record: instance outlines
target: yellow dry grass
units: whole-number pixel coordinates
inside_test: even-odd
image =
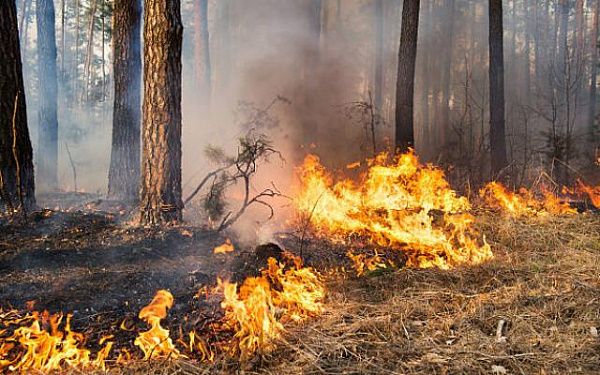
[[[341,275],[331,276],[327,281],[328,295],[325,312],[319,318],[295,327],[290,327],[274,352],[243,364],[230,359],[217,360],[214,364],[198,364],[184,361],[141,363],[112,371],[126,373],[183,374],[202,373],[323,374],[561,374],[571,373],[600,374],[600,216],[592,214],[545,218],[511,219],[480,211],[477,222],[496,254],[494,259],[482,265],[444,271],[432,269],[421,270],[407,269],[385,273],[376,273],[359,278]]]

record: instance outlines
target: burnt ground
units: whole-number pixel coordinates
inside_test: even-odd
[[[291,326],[273,352],[261,354],[247,364],[228,360],[209,363],[182,361],[151,363],[133,363],[127,367],[113,367],[114,373],[224,373],[241,372],[271,374],[291,373],[436,374],[529,374],[600,373],[600,215],[590,212],[566,217],[510,218],[487,212],[476,212],[477,225],[492,247],[496,258],[485,264],[448,270],[420,270],[402,269],[373,272],[359,278],[344,272],[325,273],[327,295],[323,315],[298,326]],[[261,263],[251,247],[236,243],[236,251],[226,255],[216,255],[211,252],[225,237],[203,228],[180,226],[156,230],[137,228],[126,223],[131,215],[117,203],[103,201],[92,195],[46,197],[47,206],[54,209],[33,214],[28,225],[0,224],[0,306],[25,309],[28,301],[35,301],[35,310],[72,312],[74,329],[88,334],[88,346],[93,349],[101,334],[115,333],[117,343],[132,343],[138,331],[147,327],[135,317],[158,289],[168,289],[174,294],[175,305],[164,322],[176,341],[191,325],[198,332],[219,313],[218,301],[200,301],[193,297],[202,286],[213,285],[218,275],[238,280],[255,271]],[[307,242],[303,249],[306,261],[321,268],[345,264],[344,249],[324,242]],[[299,240],[292,235],[288,240],[291,250],[299,250]],[[132,331],[117,329],[123,320]],[[499,321],[506,322],[498,334]]]

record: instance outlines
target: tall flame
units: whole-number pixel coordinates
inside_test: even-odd
[[[224,295],[222,306],[225,311],[225,321],[227,326],[234,330],[237,344],[232,350],[239,353],[242,360],[246,359],[252,354],[256,352],[268,351],[272,348],[274,340],[280,336],[284,330],[283,324],[287,321],[299,321],[308,317],[317,315],[322,309],[322,300],[324,296],[324,288],[316,272],[309,268],[303,268],[298,258],[288,255],[295,265],[288,269],[274,258],[269,258],[267,268],[262,271],[260,276],[247,278],[240,286],[238,291],[237,284],[219,280],[219,285]]]
[[[600,209],[600,185],[596,186],[591,186],[584,183],[580,180],[577,180],[577,191],[587,194],[591,202],[595,207]]]
[[[177,358],[181,356],[179,351],[175,347],[169,335],[169,331],[160,325],[160,320],[167,317],[167,310],[171,308],[174,302],[172,294],[165,290],[158,290],[150,304],[144,307],[139,314],[139,318],[145,321],[151,327],[148,331],[140,333],[133,343],[144,352],[144,359],[169,358]]]
[[[464,197],[459,197],[449,186],[441,170],[433,166],[420,164],[412,151],[395,157],[391,163],[387,154],[381,154],[369,161],[369,169],[356,184],[347,178],[336,182],[320,163],[318,156],[308,155],[298,170],[300,185],[295,201],[296,208],[324,235],[340,238],[350,233],[366,236],[379,245],[401,248],[408,257],[407,265],[414,267],[437,267],[445,269],[455,265],[480,263],[492,257],[492,252],[485,239],[478,241],[472,225],[474,218],[468,211],[471,203]]]

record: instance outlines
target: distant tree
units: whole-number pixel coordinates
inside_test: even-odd
[[[591,45],[592,49],[591,69],[591,79],[589,99],[590,104],[589,106],[588,125],[589,123],[588,129],[590,137],[594,142],[596,141],[594,136],[593,136],[596,130],[595,124],[596,120],[597,94],[597,77],[598,55],[599,20],[600,6],[600,0],[596,0],[593,9],[593,20],[592,41]]]
[[[504,86],[504,65],[503,40],[502,0],[489,0],[489,71],[490,113],[490,135],[491,165],[492,173],[495,177],[508,165],[505,134],[505,109]]]
[[[145,0],[144,7],[144,73],[142,182],[140,202],[141,225],[157,225],[182,220],[181,172],[181,53],[183,29],[181,18],[179,0]]]
[[[383,61],[384,43],[384,23],[383,0],[375,0],[374,24],[375,32],[375,60],[374,83],[373,85],[374,89],[374,105],[379,111],[382,107],[383,97],[383,87],[384,83],[383,72],[384,65]]]
[[[196,68],[195,70],[197,85],[201,93],[201,99],[206,101],[210,98],[211,88],[211,64],[209,42],[208,17],[208,0],[195,0],[194,5],[194,13],[195,39],[194,43],[195,63]]]
[[[14,0],[4,0],[0,6],[0,70],[0,203],[6,209],[29,208],[35,206],[33,158],[27,123],[25,94],[24,89],[16,7]]]
[[[57,79],[57,52],[55,32],[55,13],[53,0],[37,0],[36,7],[38,64],[39,95],[38,118],[38,150],[36,160],[38,171],[38,187],[41,183],[47,188],[51,190],[58,188],[57,166],[58,156],[58,134],[57,101],[58,94]]]
[[[420,0],[408,0],[403,3],[400,45],[399,48],[396,93],[396,116],[395,147],[401,152],[405,151],[410,147],[414,147],[414,121],[413,117],[414,107],[414,89],[415,67],[417,48]]]
[[[108,193],[113,198],[133,201],[137,199],[139,190],[140,164],[141,80],[141,40],[140,36],[141,0],[114,0],[113,18],[114,32],[113,38],[114,52],[114,103],[111,160],[109,172]]]

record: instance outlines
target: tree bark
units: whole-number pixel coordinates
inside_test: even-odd
[[[202,105],[206,105],[210,99],[211,89],[211,66],[209,40],[208,19],[208,0],[196,0],[194,4],[195,42],[194,48],[196,69],[195,70],[197,85],[201,93]]]
[[[142,225],[155,225],[180,221],[182,217],[181,174],[181,54],[183,27],[181,21],[180,0],[145,0],[144,15],[144,79],[143,124],[142,179],[140,210],[140,221]]]
[[[115,0],[113,13],[114,95],[113,124],[111,160],[108,179],[108,191],[109,197],[132,202],[137,200],[139,188],[140,168],[140,132],[141,110],[141,39],[140,35],[141,15],[141,0]]]
[[[57,54],[55,30],[55,13],[53,0],[38,0],[36,6],[37,30],[38,72],[39,85],[38,132],[38,150],[36,159],[38,172],[38,187],[41,183],[50,190],[55,190],[58,186],[57,168],[58,152],[57,86]]]
[[[396,119],[395,144],[397,151],[404,152],[414,147],[414,120],[413,116],[414,108],[414,91],[415,65],[417,50],[417,46],[419,15],[420,0],[408,0],[403,3],[400,47],[399,48],[396,93]]]
[[[0,45],[0,210],[3,205],[5,210],[10,211],[20,208],[28,209],[35,206],[33,158],[27,123],[25,95],[22,72],[22,67],[16,6],[14,0],[5,0],[0,7]]]
[[[489,0],[489,80],[490,102],[490,135],[491,167],[493,176],[497,177],[500,172],[507,167],[508,163],[506,150],[505,125],[504,73],[503,36],[502,0]]]

